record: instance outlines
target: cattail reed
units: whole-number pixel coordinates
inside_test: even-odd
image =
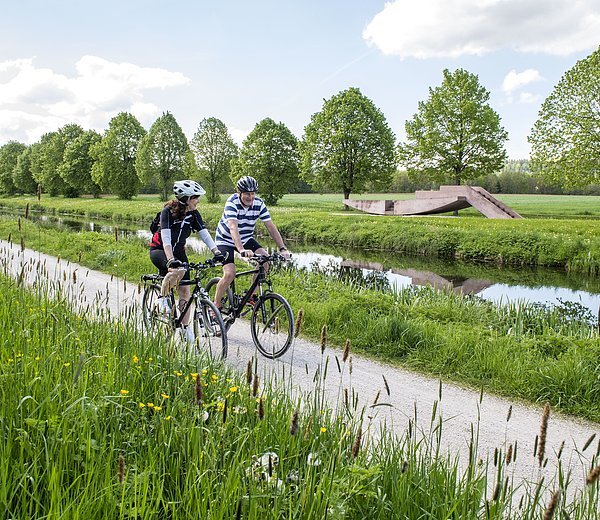
[[[494,490],[492,498],[492,501],[497,502],[500,496],[501,488],[501,482],[498,482],[495,487]]]
[[[385,379],[385,375],[382,374],[382,376],[384,384],[385,389],[388,396],[392,395],[391,394],[390,390],[389,385],[386,378]]]
[[[553,493],[549,503],[545,511],[543,516],[543,520],[551,520],[554,516],[554,514],[560,498],[561,492],[562,491],[558,490]]]
[[[550,412],[550,403],[545,403],[540,430],[540,435],[538,457],[539,465],[541,466],[544,460],[547,431],[548,423]]]
[[[352,457],[355,459],[358,455],[360,450],[362,437],[362,430],[359,426],[354,442],[352,446]]]
[[[600,465],[592,469],[589,473],[586,479],[586,484],[588,485],[592,485],[598,481],[600,477]]]
[[[118,466],[117,475],[118,479],[121,484],[124,482],[125,478],[126,467],[125,466],[125,461],[123,455],[119,455],[118,462]]]
[[[342,360],[345,363],[348,359],[350,352],[351,346],[351,342],[349,338],[347,338],[344,346]]]
[[[510,444],[507,449],[506,457],[505,460],[507,465],[508,465],[512,462],[513,452],[513,446],[514,445]]]
[[[76,284],[77,282],[77,278],[76,271],[73,271],[72,274],[73,284]]]
[[[294,337],[298,337],[300,333],[302,325],[304,314],[304,310],[302,307],[298,312],[298,314],[296,318],[295,326]]]
[[[298,416],[299,414],[297,410],[293,412],[290,427],[290,435],[294,436],[297,434],[298,430]]]
[[[258,407],[258,418],[261,420],[263,420],[265,412],[264,411],[264,400],[261,396],[261,398],[259,398]]]
[[[353,359],[351,355],[349,358],[349,372],[351,376],[353,369]]]
[[[344,388],[344,403],[347,408],[349,408],[349,397],[348,388]]]
[[[199,374],[197,377],[196,375],[195,386],[195,401],[198,406],[201,406],[203,401],[203,391],[202,382]]]
[[[518,449],[518,442],[519,441],[515,440],[513,454],[513,462],[516,462]]]
[[[585,451],[593,441],[596,436],[595,432],[594,434],[591,435],[584,445],[582,449],[582,451]]]
[[[255,372],[254,376],[252,390],[252,395],[253,397],[257,397],[258,396],[259,384],[259,377]]]
[[[499,451],[497,447],[496,447],[494,451],[494,457],[493,461],[494,467],[497,467],[498,461]]]
[[[21,231],[21,219],[19,216],[17,220],[18,226],[18,230]]]
[[[27,219],[29,218],[29,214],[30,206],[28,202],[26,205],[24,218]]]
[[[25,246],[25,244],[24,237],[21,237],[20,245],[21,249],[21,252],[24,252]]]
[[[252,358],[248,360],[248,361],[246,369],[246,381],[249,386],[252,384],[252,371],[253,373],[252,366]]]
[[[560,460],[565,445],[565,441],[563,440],[558,451],[557,455],[557,459]]]
[[[378,390],[373,402],[373,405],[371,406],[375,406],[378,402],[380,395],[380,390]]]
[[[535,458],[537,454],[537,451],[539,439],[538,435],[535,436],[534,446],[533,457]]]
[[[327,326],[325,323],[322,327],[321,334],[320,343],[321,353],[325,353],[324,352],[326,348],[327,338]]]
[[[118,240],[118,228],[115,224],[114,229],[114,234],[115,242],[119,241]]]
[[[510,404],[508,411],[506,419],[506,422],[509,422],[512,415],[513,406],[511,405]]]
[[[225,398],[223,407],[222,422],[224,424],[226,423],[228,412],[228,398]]]

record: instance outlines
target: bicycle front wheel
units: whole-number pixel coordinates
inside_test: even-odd
[[[195,343],[198,349],[206,351],[212,357],[224,359],[227,355],[228,346],[227,333],[226,328],[221,315],[214,303],[207,299],[200,299],[197,303],[193,321],[195,338]]]
[[[161,309],[158,304],[160,296],[160,287],[156,285],[148,285],[144,292],[142,300],[142,313],[144,325],[147,331],[161,331],[166,333],[172,330],[172,315],[169,313]],[[171,299],[171,306],[173,305],[172,296]]]
[[[272,359],[280,357],[287,351],[291,344],[293,339],[294,321],[292,310],[289,304],[282,295],[274,293],[266,293],[260,297],[252,312],[251,321],[251,331],[253,340],[258,350],[266,357]]]
[[[224,321],[227,331],[230,328],[235,318],[233,306],[233,294],[231,289],[229,286],[221,299],[220,305],[221,313],[223,316]],[[208,281],[205,287],[205,290],[211,300],[215,301],[216,288],[221,279],[220,277],[214,277]]]

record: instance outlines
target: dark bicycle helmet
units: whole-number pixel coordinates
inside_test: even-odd
[[[173,192],[177,199],[181,202],[186,203],[190,197],[194,196],[198,196],[202,195],[206,193],[200,184],[193,180],[183,180],[179,181],[176,181],[173,186]]]
[[[258,192],[258,183],[256,179],[250,176],[242,176],[237,182],[236,188],[240,192]]]

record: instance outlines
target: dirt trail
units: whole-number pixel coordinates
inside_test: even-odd
[[[557,462],[557,453],[563,440],[562,464],[572,469],[571,493],[584,486],[590,460],[598,447],[598,436],[582,455],[581,450],[588,439],[600,431],[600,425],[553,414],[549,422],[546,446],[547,466],[541,469],[533,456],[535,439],[540,431],[542,405],[535,407],[484,394],[480,403],[481,393],[447,383],[442,386],[442,400],[439,400],[440,385],[439,380],[387,365],[353,354],[352,374],[343,364],[341,350],[327,347],[323,359],[319,345],[298,338],[290,351],[278,361],[268,361],[258,354],[258,364],[263,381],[269,380],[289,385],[297,391],[308,392],[315,388],[314,375],[325,359],[329,357],[328,374],[324,384],[326,396],[334,408],[346,388],[358,395],[359,407],[366,406],[364,429],[370,426],[372,432],[384,425],[399,434],[403,434],[417,409],[419,428],[429,433],[432,411],[435,405],[444,420],[442,444],[451,454],[460,454],[461,461],[467,461],[471,426],[479,427],[479,458],[492,460],[495,448],[518,444],[517,464],[510,464],[508,475],[513,477],[515,483],[524,481],[535,482],[543,475],[547,484],[554,478]],[[28,284],[43,277],[75,296],[82,308],[98,306],[113,316],[136,312],[140,296],[137,285],[48,255],[0,241],[1,268],[16,278],[21,275]],[[245,323],[236,322],[229,335],[229,356],[226,363],[244,372],[248,360],[256,353]],[[377,393],[383,406],[371,407]],[[512,404],[512,415],[507,423],[507,413]],[[336,355],[343,370],[338,371]],[[384,377],[389,387],[389,396],[385,385]]]

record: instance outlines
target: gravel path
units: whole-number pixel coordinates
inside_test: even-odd
[[[444,418],[442,444],[451,454],[460,454],[461,461],[467,461],[471,427],[479,428],[479,457],[493,459],[494,450],[518,443],[517,464],[511,464],[509,473],[516,483],[524,481],[535,482],[543,475],[547,484],[554,478],[557,464],[557,454],[563,441],[562,463],[572,469],[571,493],[584,486],[591,458],[599,448],[598,435],[583,454],[582,449],[588,439],[599,432],[600,425],[553,414],[549,422],[546,445],[547,465],[541,469],[533,456],[535,439],[540,431],[542,406],[529,406],[447,383],[443,384],[441,401],[439,380],[371,360],[358,355],[352,355],[352,372],[343,364],[341,350],[327,347],[322,357],[320,345],[298,338],[289,352],[279,360],[269,361],[258,355],[258,364],[262,381],[282,382],[299,392],[309,392],[315,387],[314,376],[325,359],[329,358],[324,392],[334,408],[345,388],[358,396],[359,408],[366,406],[364,428],[370,425],[371,431],[376,432],[379,427],[393,428],[396,433],[402,434],[417,411],[419,427],[425,433],[429,432],[433,407]],[[113,316],[136,311],[140,296],[137,285],[48,255],[0,241],[1,268],[14,277],[21,277],[30,284],[39,279],[46,279],[63,294],[70,293],[84,311],[98,305]],[[255,352],[247,325],[238,321],[230,331],[228,364],[243,371]],[[379,406],[371,407],[377,395]],[[511,418],[507,421],[508,411],[512,405]],[[338,370],[337,357],[343,370]]]

